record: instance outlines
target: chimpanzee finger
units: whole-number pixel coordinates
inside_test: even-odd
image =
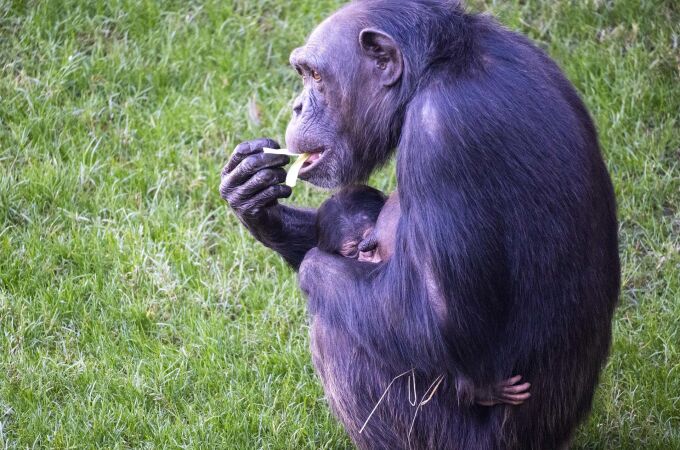
[[[227,164],[223,167],[222,176],[223,176],[230,172],[240,164],[243,159],[250,155],[261,152],[262,148],[265,147],[279,149],[279,144],[275,141],[268,138],[260,138],[254,140],[242,142],[243,143],[238,144],[232,153],[231,157]]]
[[[501,382],[501,385],[506,386],[508,386],[513,385],[517,383],[522,379],[522,375],[517,375]]]
[[[258,172],[268,168],[278,167],[286,165],[289,161],[289,157],[285,155],[266,154],[262,153],[257,153],[246,157],[233,171],[232,171],[225,176],[228,185],[232,190],[243,184]]]
[[[224,166],[221,172],[221,176],[224,177],[236,167],[246,157],[250,155],[258,152],[258,150],[251,148],[250,141],[246,141],[241,143],[237,145],[231,154],[229,160]]]
[[[372,233],[361,241],[358,246],[358,250],[361,252],[368,252],[372,251],[376,249],[378,245],[378,241],[375,235]]]
[[[507,395],[502,396],[502,402],[508,404],[515,405],[515,406],[521,404],[529,398],[531,397],[531,393],[525,393],[523,394],[509,395],[505,396]]]
[[[286,180],[286,172],[281,168],[268,168],[259,171],[244,183],[230,190],[227,186],[226,199],[232,207],[237,208],[251,200],[258,193],[271,186],[279,184]]]
[[[261,209],[271,205],[281,198],[286,198],[290,196],[293,190],[289,186],[281,184],[278,184],[265,189],[244,203],[242,210],[245,215],[257,215]]]
[[[527,382],[520,385],[506,386],[503,388],[503,392],[507,394],[515,394],[524,392],[528,391],[531,385],[531,384]]]

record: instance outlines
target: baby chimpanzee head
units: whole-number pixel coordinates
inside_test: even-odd
[[[318,210],[316,227],[317,231],[318,248],[326,252],[337,254],[351,258],[357,258],[359,254],[358,245],[368,234],[373,228],[387,198],[380,191],[364,185],[348,186],[343,189],[324,202]]]

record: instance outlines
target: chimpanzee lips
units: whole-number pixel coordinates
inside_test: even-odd
[[[319,162],[322,159],[324,150],[322,149],[314,149],[313,151],[305,152],[306,153],[310,153],[310,157],[305,161],[300,171],[300,175],[304,174],[312,170]]]

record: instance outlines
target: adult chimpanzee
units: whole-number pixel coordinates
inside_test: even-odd
[[[286,156],[261,154],[261,147],[276,144],[263,139],[239,145],[223,172],[221,193],[256,238],[282,255],[294,267],[300,266],[300,285],[309,298],[313,355],[330,405],[360,448],[491,448],[542,449],[565,447],[576,425],[588,412],[600,371],[610,345],[612,315],[618,297],[619,275],[615,205],[611,183],[600,153],[595,129],[581,100],[554,62],[525,38],[501,27],[491,17],[469,14],[452,1],[427,0],[404,2],[380,0],[350,3],[317,27],[305,46],[292,52],[291,62],[304,78],[304,90],[295,102],[286,140],[292,150],[316,153],[300,176],[315,184],[330,187],[362,180],[397,148],[397,177],[401,210],[394,254],[386,263],[370,264],[315,250],[315,212],[281,205],[276,201],[291,192],[281,184]],[[473,386],[486,386],[520,372],[531,384],[532,398],[520,406],[481,407],[470,401]],[[376,410],[377,402],[395,377],[412,370],[421,399],[430,401],[416,409],[407,404],[407,378],[398,379]]]

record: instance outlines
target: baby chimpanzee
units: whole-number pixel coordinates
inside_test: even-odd
[[[316,227],[317,233],[317,244],[318,248],[328,253],[337,254],[350,258],[360,258],[359,244],[371,235],[387,199],[383,193],[371,187],[360,185],[354,185],[343,189],[324,202],[318,210]]]
[[[388,198],[381,192],[368,186],[354,185],[343,189],[324,202],[318,210],[316,226],[318,248],[326,252],[371,263],[380,263],[390,258],[394,251],[396,229],[400,215],[400,204],[397,190]],[[483,406],[490,406],[501,403],[515,405],[521,404],[530,397],[529,389],[530,383],[518,384],[522,376],[515,376],[487,388],[474,387],[474,402]]]

